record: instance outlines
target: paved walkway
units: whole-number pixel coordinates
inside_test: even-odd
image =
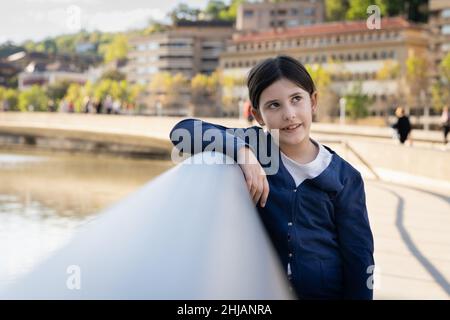
[[[378,282],[375,287],[375,299],[450,299],[450,192],[440,193],[424,190],[414,187],[409,187],[370,180],[366,180],[366,187],[368,211],[375,241],[375,258],[378,276]]]

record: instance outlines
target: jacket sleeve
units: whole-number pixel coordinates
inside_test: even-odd
[[[363,179],[359,173],[357,173],[347,180],[343,188],[337,196],[337,200],[335,210],[335,215],[340,247],[344,265],[344,299],[373,299],[373,277],[374,265],[373,253],[374,249],[373,238],[370,226],[367,212]]]
[[[245,140],[245,131],[249,129],[228,128],[220,125],[214,124],[197,119],[190,118],[178,122],[170,132],[170,137],[171,141],[177,149],[186,153],[194,154],[202,152],[206,150],[212,150],[220,152],[229,156],[237,162],[237,152],[241,147],[246,146],[255,151]]]

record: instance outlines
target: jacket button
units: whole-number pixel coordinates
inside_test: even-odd
[[[293,192],[296,192],[297,190],[298,189],[293,189]]]
[[[291,258],[293,256],[292,252],[291,254],[290,252],[288,256]]]
[[[288,226],[292,226],[294,224],[292,222],[288,222]]]

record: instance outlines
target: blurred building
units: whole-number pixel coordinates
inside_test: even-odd
[[[19,71],[15,66],[10,63],[0,61],[0,86],[7,87],[13,87],[14,85],[14,79],[18,79],[16,77]]]
[[[405,84],[396,78],[404,80],[406,72],[405,60],[411,55],[418,54],[426,55],[428,51],[429,35],[426,26],[411,23],[403,18],[382,18],[381,30],[371,30],[367,28],[366,21],[324,23],[294,28],[279,29],[245,34],[235,34],[229,43],[226,52],[221,55],[220,66],[224,74],[238,78],[246,77],[249,70],[261,60],[281,54],[287,54],[296,58],[306,65],[321,66],[331,74],[331,83],[330,87],[336,98],[341,97],[352,90],[357,83],[361,83],[363,92],[373,97],[375,101],[371,109],[372,114],[385,115],[388,107],[398,102],[396,97]],[[393,66],[398,65],[400,77],[392,77],[381,80],[377,77],[379,71],[389,65]],[[242,95],[236,99],[247,99],[247,90],[236,88],[236,92]],[[337,101],[333,101],[332,106],[338,106]]]
[[[87,73],[80,73],[54,70],[34,70],[30,72],[28,71],[20,72],[18,79],[18,86],[19,90],[26,89],[34,85],[38,85],[43,86],[54,84],[60,82],[66,82],[77,83],[83,85],[87,82],[89,78]]]
[[[182,115],[187,114],[190,97],[189,88],[179,88],[182,93],[177,105],[167,106],[162,105],[166,92],[150,92],[149,85],[155,75],[163,72],[167,72],[173,75],[179,73],[190,79],[198,73],[211,74],[218,67],[220,54],[225,50],[227,40],[231,39],[233,28],[232,23],[220,21],[180,21],[169,30],[152,34],[148,36],[137,37],[130,40],[131,50],[128,56],[128,64],[126,69],[127,79],[132,83],[138,83],[146,86],[146,92],[139,103],[147,106],[148,112],[152,114],[173,114]]]
[[[303,0],[276,2],[266,0],[261,2],[246,2],[239,6],[236,19],[236,29],[239,31],[258,31],[281,27],[295,27],[303,25],[309,25],[325,21],[325,8],[323,0]]]
[[[429,24],[432,35],[430,38],[430,47],[435,66],[438,66],[446,54],[450,53],[450,0],[430,0],[429,5]],[[437,67],[434,70],[433,76],[437,76]]]

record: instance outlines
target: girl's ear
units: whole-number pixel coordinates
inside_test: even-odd
[[[310,99],[311,97],[311,105],[313,115],[317,110],[318,106],[318,95],[317,91],[315,91],[311,94]]]
[[[260,113],[259,110],[252,107],[251,108],[251,112],[253,116],[262,127],[264,124],[264,122]]]

